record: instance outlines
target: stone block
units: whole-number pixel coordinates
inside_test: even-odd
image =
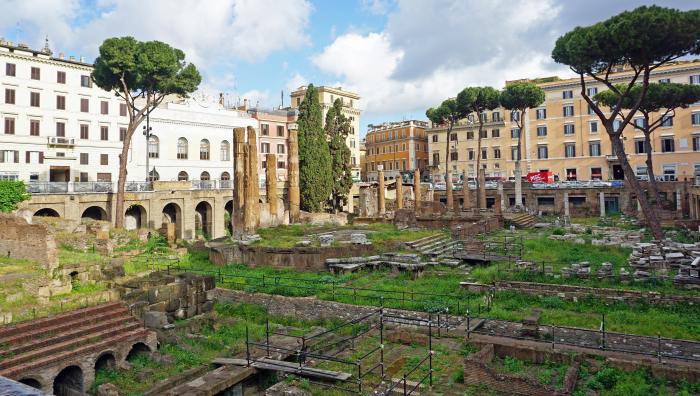
[[[144,322],[146,327],[155,329],[159,329],[168,324],[167,316],[164,312],[160,311],[155,311],[151,310],[144,313]]]

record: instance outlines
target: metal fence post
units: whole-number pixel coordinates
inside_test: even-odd
[[[250,367],[250,359],[249,340],[249,334],[248,325],[246,324],[245,332],[246,338],[246,366],[249,367]]]
[[[467,310],[467,337],[469,340],[471,331],[470,322],[470,312],[468,308]]]
[[[658,362],[660,363],[662,362],[661,345],[661,339],[660,332],[657,332],[657,348]]]

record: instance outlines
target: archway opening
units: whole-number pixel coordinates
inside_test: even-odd
[[[84,394],[84,381],[82,369],[77,366],[69,366],[65,368],[55,377],[53,385],[53,393],[57,396],[75,396]]]
[[[79,273],[76,271],[74,271],[69,274],[71,280],[72,290],[76,290],[80,288],[79,277]]]
[[[147,356],[151,354],[151,350],[145,343],[139,342],[134,344],[128,354],[126,360],[128,361],[132,361],[136,358],[140,356]]]
[[[230,200],[225,204],[224,220],[226,227],[228,237],[229,236],[231,236],[233,232],[232,218],[233,212],[233,202],[234,201]]]
[[[130,230],[140,229],[145,227],[147,223],[147,213],[144,207],[140,205],[135,204],[130,206],[125,212],[125,229]]]
[[[212,233],[212,207],[207,201],[203,201],[196,205],[195,212],[195,231],[197,236],[201,236],[207,239],[211,237]]]
[[[103,221],[108,220],[108,216],[105,210],[100,207],[96,206],[90,206],[84,210],[81,216],[81,220],[85,220],[87,219],[92,220]]]
[[[178,204],[174,203],[169,203],[163,208],[162,213],[162,220],[163,228],[167,230],[167,224],[174,224],[175,230],[175,238],[180,239],[182,238],[182,222],[181,209]]]
[[[57,211],[53,209],[49,208],[42,208],[34,213],[34,216],[45,217],[56,217],[56,218],[60,217]]]
[[[108,352],[103,354],[96,360],[95,365],[95,371],[104,370],[112,370],[116,369],[116,359],[113,353]]]
[[[18,382],[36,389],[40,389],[42,388],[41,384],[38,380],[31,378],[23,378],[25,379],[20,379]]]

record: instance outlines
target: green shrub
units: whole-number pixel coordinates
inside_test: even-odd
[[[464,383],[464,368],[463,366],[459,366],[457,370],[452,375],[452,381],[455,383]]]
[[[620,376],[618,370],[608,367],[603,367],[590,380],[587,385],[591,389],[597,390],[601,390],[605,389],[608,390],[613,388],[617,382]]]
[[[552,231],[552,235],[565,235],[565,230],[561,228],[556,228]]]
[[[522,372],[524,365],[523,361],[519,360],[519,359],[508,356],[506,356],[504,360],[504,367],[507,372],[514,373]]]
[[[26,192],[26,187],[23,181],[9,180],[0,180],[0,212],[4,212],[8,213],[17,209],[17,204],[31,198],[30,194]]]

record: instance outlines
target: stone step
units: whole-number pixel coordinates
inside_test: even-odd
[[[423,253],[425,254],[434,255],[442,253],[449,250],[450,251],[457,246],[461,245],[460,241],[452,241],[445,244],[438,246],[435,247]]]
[[[434,236],[428,237],[428,239],[422,240],[418,243],[411,245],[413,247],[417,249],[420,249],[433,244],[440,241],[448,240],[451,239],[447,236],[443,235],[438,235]]]
[[[76,324],[76,325],[63,331],[53,333],[53,336],[48,337],[31,339],[30,342],[12,346],[1,353],[6,356],[17,356],[34,350],[43,348],[53,344],[57,344],[89,335],[89,334],[98,333],[106,330],[135,324],[139,326],[139,322],[135,318],[128,315],[117,316],[108,320],[97,322],[88,322],[83,325]]]
[[[83,318],[89,315],[93,315],[109,311],[118,307],[123,307],[123,303],[119,302],[112,302],[79,309],[56,315],[29,321],[23,322],[17,324],[0,327],[0,340],[14,335],[21,334],[36,328],[53,325],[77,318]]]
[[[82,346],[88,344],[92,344],[96,340],[114,337],[119,334],[140,329],[140,324],[137,322],[124,323],[106,330],[87,334],[80,337],[57,343],[53,343],[42,348],[32,350],[19,355],[4,359],[0,361],[0,370],[5,370],[26,363],[31,362],[42,357],[54,355],[67,351],[72,351],[78,349]]]
[[[70,330],[76,326],[80,326],[86,324],[105,321],[117,317],[130,317],[128,310],[124,305],[120,305],[113,306],[111,310],[88,314],[85,316],[70,318],[64,322],[36,327],[29,330],[23,333],[4,338],[0,338],[0,352],[6,347],[26,342],[28,340],[42,339],[48,335],[57,334]]]
[[[30,370],[39,367],[44,367],[55,363],[73,358],[87,353],[98,352],[109,348],[113,348],[115,344],[131,340],[143,339],[147,337],[148,330],[141,328],[128,331],[122,331],[107,338],[100,339],[93,343],[78,346],[68,351],[61,351],[57,353],[45,355],[36,360],[19,364],[10,365],[9,367],[0,369],[0,376],[15,378]]]
[[[418,245],[419,245],[424,242],[431,240],[437,236],[434,235],[430,235],[432,236],[428,236],[412,241],[406,242],[407,245],[412,247]]]
[[[423,254],[428,253],[433,250],[440,247],[452,242],[452,240],[447,238],[444,239],[436,242],[426,246],[419,249],[420,252],[425,253]]]

